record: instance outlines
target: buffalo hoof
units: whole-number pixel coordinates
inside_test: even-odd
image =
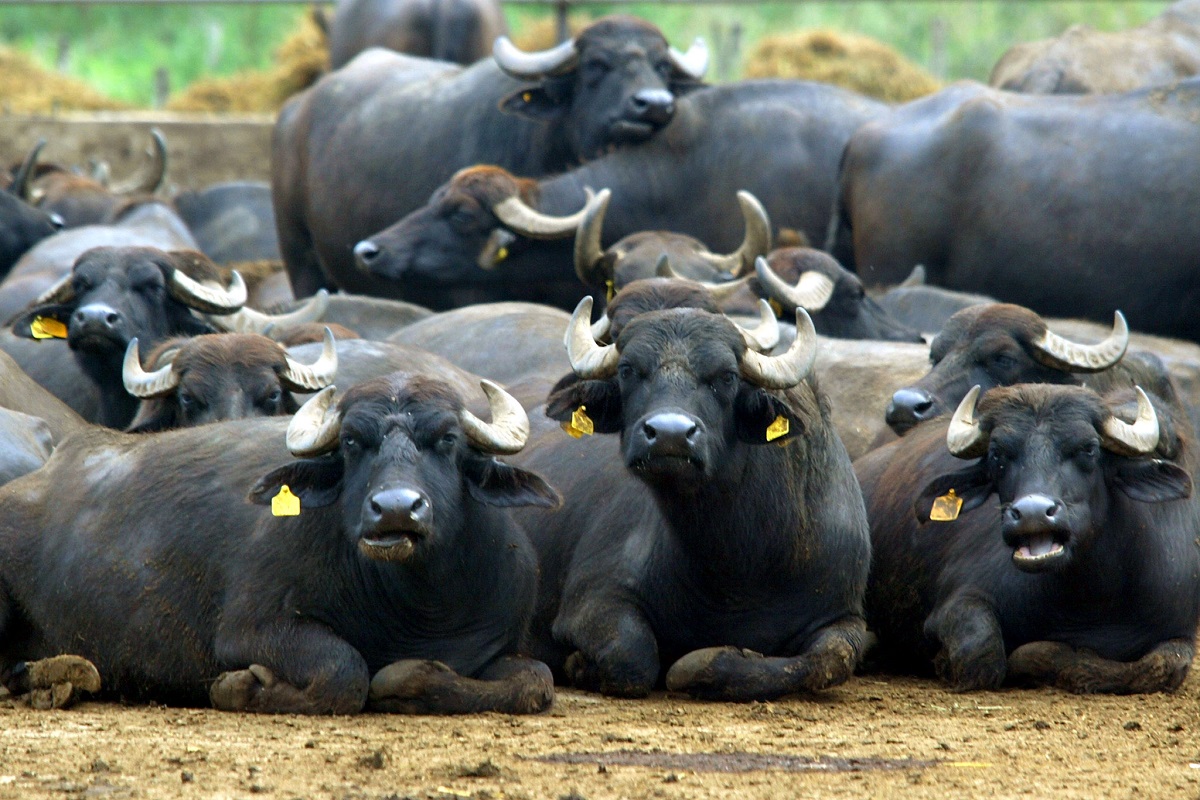
[[[564,662],[564,671],[570,684],[574,687],[603,694],[609,696],[634,699],[647,697],[652,689],[653,676],[648,683],[642,676],[626,677],[617,674],[603,673],[594,662],[581,651],[574,651]]]
[[[666,685],[669,690],[686,693],[699,699],[716,700],[745,701],[776,698],[787,691],[778,687],[764,687],[759,674],[767,664],[763,655],[751,650],[725,646],[701,649],[688,653],[673,664],[666,675]]]
[[[1002,648],[997,648],[995,653],[990,647],[978,652],[951,655],[944,648],[934,657],[934,669],[939,678],[948,684],[951,690],[961,692],[998,689],[1006,677],[1007,665]]]
[[[396,713],[430,713],[425,708],[431,698],[442,692],[453,688],[459,677],[449,666],[439,661],[408,659],[395,662],[381,669],[371,680],[368,695],[368,704],[371,709]]]
[[[276,684],[277,680],[273,672],[262,665],[252,664],[248,669],[225,672],[219,676],[210,689],[210,699],[214,707],[220,710],[235,711],[245,711],[258,710],[260,696]]]
[[[29,692],[29,702],[32,708],[43,710],[67,708],[79,700],[83,692],[97,692],[101,687],[100,675],[94,665],[82,657],[70,655],[62,655],[28,663],[22,680]]]
[[[1104,693],[1128,694],[1173,691],[1182,684],[1191,662],[1192,648],[1186,643],[1164,642],[1137,661],[1123,662],[1106,659],[1087,649],[1077,649],[1059,642],[1037,641],[1018,647],[1009,657],[1009,670],[1013,678],[1036,684],[1051,685],[1077,694]]]

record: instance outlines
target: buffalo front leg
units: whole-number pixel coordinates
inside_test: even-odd
[[[982,598],[967,594],[960,594],[949,598],[935,609],[925,621],[925,635],[938,641],[941,647],[934,659],[934,666],[938,676],[956,691],[997,689],[1006,677],[1007,664],[1002,633],[998,619],[990,604]]]
[[[752,651],[727,646],[701,649],[684,655],[667,671],[666,682],[668,689],[689,694],[699,699],[743,702],[774,699],[788,694],[814,692],[843,683],[853,674],[865,650],[866,626],[861,617],[850,617],[819,630],[799,655],[788,657],[766,657]]]
[[[73,655],[61,655],[36,661],[16,663],[4,676],[4,686],[14,695],[28,694],[31,707],[37,709],[56,709],[68,707],[80,699],[81,692],[98,692],[101,687],[101,678],[96,668],[88,659]]]
[[[573,650],[562,667],[568,681],[578,688],[618,697],[644,697],[653,689],[658,679],[660,664],[656,638],[647,620],[634,608],[621,604],[591,604],[588,613],[561,614],[554,624],[553,637]]]
[[[462,677],[443,662],[409,659],[395,662],[379,671],[371,681],[368,700],[368,710],[396,713],[446,715],[477,713],[491,711],[514,714],[538,713],[549,708],[554,701],[553,678],[548,666],[538,661],[520,656],[506,656],[494,661],[475,678]]]
[[[1015,649],[1008,659],[1008,667],[1011,678],[1055,687],[1075,693],[1104,693],[1127,694],[1173,691],[1181,685],[1187,673],[1194,655],[1194,645],[1190,640],[1176,639],[1162,642],[1141,658],[1130,662],[1115,661],[1103,658],[1091,650],[1072,647],[1063,643],[1046,641],[1031,642]]]

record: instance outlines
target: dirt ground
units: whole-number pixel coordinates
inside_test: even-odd
[[[1200,798],[1200,678],[1193,676],[1176,695],[1075,697],[1051,689],[953,695],[930,681],[874,675],[860,677],[817,698],[744,705],[709,704],[663,694],[641,701],[619,701],[563,690],[551,713],[532,717],[417,718],[381,715],[323,718],[237,715],[208,710],[87,703],[67,711],[34,711],[8,698],[0,698],[0,797],[342,798],[583,798],[874,797],[935,798],[984,797],[1125,798]]]

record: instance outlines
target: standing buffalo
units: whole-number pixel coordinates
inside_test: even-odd
[[[1052,684],[1074,692],[1150,692],[1178,688],[1191,663],[1200,607],[1200,514],[1191,492],[1197,461],[1190,427],[1138,389],[1136,420],[1127,422],[1128,406],[1098,395],[1084,387],[1029,384],[992,390],[977,405],[978,387],[970,392],[948,424],[930,423],[855,463],[871,519],[873,558],[867,611],[885,660],[900,668],[927,670],[930,664],[956,690],[993,689],[1009,678]],[[994,492],[1000,506],[982,504]],[[964,468],[950,456],[972,462]]]
[[[897,283],[916,265],[924,264],[932,284],[958,290],[979,292],[1047,314],[1102,320],[1121,307],[1136,327],[1147,332],[1200,340],[1200,285],[1194,269],[1200,261],[1200,231],[1192,210],[1200,204],[1200,124],[1200,77],[1168,87],[1107,96],[1022,96],[964,83],[900,107],[887,116],[863,126],[849,141],[843,161],[839,220],[849,225],[857,271],[866,283]]]
[[[685,54],[670,47],[655,26],[629,17],[609,17],[593,23],[573,39],[549,51],[523,54],[502,37],[496,44],[495,58],[464,68],[371,50],[291,100],[280,113],[273,137],[272,182],[280,244],[297,297],[308,296],[321,286],[388,295],[386,283],[355,271],[351,248],[361,239],[388,226],[425,202],[433,191],[457,170],[476,163],[492,163],[531,177],[559,171],[614,147],[643,142],[658,133],[674,116],[678,96],[697,88],[707,65],[707,52],[700,42]],[[464,209],[460,224],[469,224],[470,209]]]
[[[341,68],[360,52],[372,47],[382,47],[398,52],[468,65],[490,55],[494,39],[509,32],[500,5],[496,0],[339,0],[328,31],[331,66],[335,69]]]
[[[534,652],[577,686],[617,696],[643,696],[665,679],[667,688],[703,698],[747,701],[824,688],[848,680],[863,650],[865,631],[861,603],[870,558],[864,506],[844,449],[830,423],[828,405],[809,379],[817,341],[807,316],[797,311],[798,338],[782,356],[761,356],[726,318],[693,308],[652,311],[631,319],[611,345],[598,346],[586,320],[592,302],[586,297],[576,312],[568,338],[573,374],[561,380],[548,400],[547,416],[573,425],[575,433],[621,434],[574,439],[550,425],[532,445],[523,463],[554,475],[565,500],[561,512],[521,514],[539,552],[543,581],[533,628]]]
[[[493,454],[518,451],[529,428],[525,413],[500,388],[487,384],[493,422],[485,423],[465,409],[461,397],[433,378],[399,373],[352,389],[335,406],[331,387],[315,397],[288,423],[255,418],[140,437],[95,428],[67,440],[42,469],[0,490],[0,679],[13,694],[33,691],[55,706],[70,700],[77,677],[88,687],[169,703],[212,702],[218,709],[270,713],[352,713],[364,709],[422,713],[533,712],[548,708],[554,695],[547,667],[518,655],[535,596],[536,560],[527,540],[511,520],[506,506],[557,503],[557,495],[539,477],[496,460]],[[245,501],[270,505],[285,483],[299,500],[294,515],[275,516]],[[294,460],[281,467],[285,429]],[[154,647],[146,647],[146,631],[154,631]]]

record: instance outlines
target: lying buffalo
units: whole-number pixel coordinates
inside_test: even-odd
[[[522,408],[493,384],[484,384],[493,410],[490,424],[465,410],[462,398],[432,377],[400,373],[350,389],[335,405],[332,387],[315,396],[291,421],[241,420],[141,437],[96,428],[67,440],[43,469],[0,490],[0,680],[13,693],[31,692],[47,706],[68,703],[78,686],[170,703],[211,703],[219,709],[271,713],[351,713],[363,710],[438,713],[541,711],[554,700],[549,670],[518,654],[535,598],[536,560],[528,542],[509,517],[509,505],[555,505],[558,496],[541,478],[497,460],[493,454],[519,451],[529,428]],[[286,485],[299,504],[278,517],[244,500],[271,505]],[[154,647],[146,648],[146,631],[154,631]]]
[[[1031,385],[993,389],[976,405],[978,387],[969,393],[949,423],[930,423],[855,462],[871,521],[873,557],[867,612],[885,662],[902,669],[934,670],[956,690],[993,689],[1010,679],[1047,683],[1075,692],[1147,692],[1177,689],[1189,669],[1200,608],[1200,551],[1195,542],[1200,519],[1191,481],[1198,464],[1190,425],[1137,389],[1137,417],[1129,423],[1128,391],[1104,399],[1084,387]],[[995,492],[1000,507],[984,501]]]

